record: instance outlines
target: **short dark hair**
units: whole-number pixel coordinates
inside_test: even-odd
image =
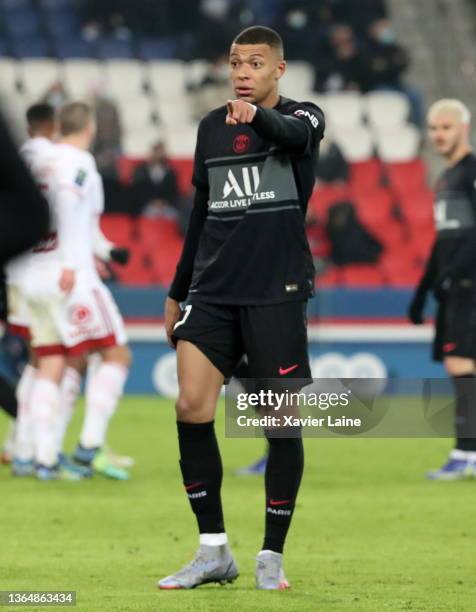
[[[46,124],[50,124],[54,122],[55,118],[55,110],[49,103],[36,103],[29,107],[26,112],[26,119],[29,128],[34,131],[41,128]]]
[[[61,108],[58,115],[59,129],[62,136],[67,136],[81,132],[95,117],[93,109],[90,105],[80,101],[66,104]]]
[[[252,26],[247,28],[238,34],[233,41],[233,44],[247,45],[258,44],[266,44],[275,49],[283,53],[283,42],[281,36],[273,29],[263,26]]]

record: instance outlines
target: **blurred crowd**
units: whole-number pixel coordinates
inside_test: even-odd
[[[143,0],[139,3],[133,3],[129,0],[85,0],[83,8],[83,35],[92,38],[105,34],[125,38],[140,36],[170,37],[176,40],[177,56],[184,60],[203,58],[210,62],[210,80],[213,84],[226,79],[226,65],[223,59],[234,36],[243,28],[254,23],[259,23],[273,27],[283,36],[287,60],[307,61],[314,67],[315,75],[314,88],[316,92],[355,90],[365,93],[373,90],[390,89],[401,91],[409,98],[412,110],[411,119],[416,125],[422,125],[422,103],[418,91],[406,83],[404,76],[410,61],[408,53],[397,40],[389,20],[385,0],[173,0]]]

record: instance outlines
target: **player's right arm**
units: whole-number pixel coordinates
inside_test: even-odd
[[[195,153],[194,170],[192,181],[196,188],[194,202],[180,259],[177,266],[176,272],[165,303],[165,326],[169,344],[173,346],[171,339],[174,327],[181,315],[180,303],[186,300],[192,278],[195,258],[202,232],[208,212],[209,187],[208,182],[208,172],[205,165],[204,146],[206,131],[203,120],[199,126]]]

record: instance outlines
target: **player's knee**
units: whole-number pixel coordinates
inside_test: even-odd
[[[185,392],[181,392],[178,397],[175,403],[177,419],[184,422],[196,422],[200,420],[200,416],[203,409],[203,402],[197,401],[199,399]]]
[[[102,352],[102,358],[104,362],[112,362],[120,364],[126,368],[130,367],[132,360],[132,355],[128,345],[121,345],[109,348]]]

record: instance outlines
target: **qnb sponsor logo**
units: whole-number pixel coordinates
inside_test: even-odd
[[[258,166],[242,167],[242,183],[241,186],[231,169],[228,172],[227,179],[224,186],[223,193],[223,199],[228,198],[233,193],[237,197],[253,196],[258,190],[260,182],[260,176]]]
[[[294,112],[295,117],[296,116],[301,117],[306,117],[310,122],[313,127],[316,128],[319,126],[319,121],[317,117],[313,114],[308,111],[301,109],[299,109]]]

